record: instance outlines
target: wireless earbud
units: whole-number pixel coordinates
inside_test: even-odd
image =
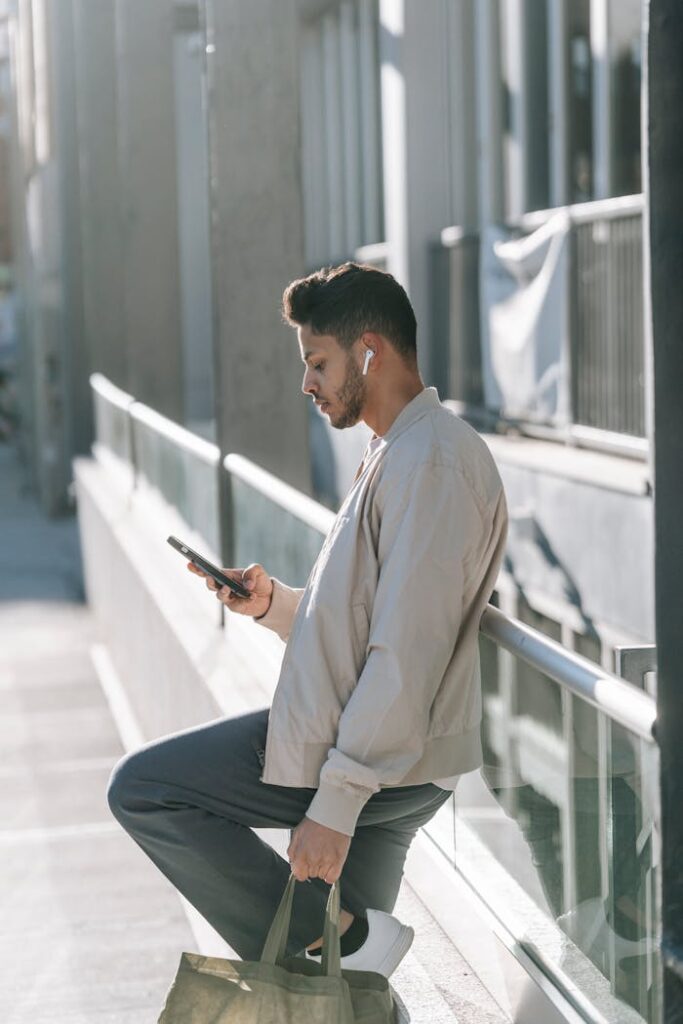
[[[362,375],[367,375],[370,360],[373,358],[375,353],[372,349],[367,349],[365,355],[365,359],[362,371]]]

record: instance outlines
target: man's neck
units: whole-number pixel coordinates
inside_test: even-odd
[[[385,435],[404,408],[419,394],[425,389],[420,376],[411,377],[399,386],[386,390],[380,395],[376,395],[370,407],[364,411],[363,420],[376,436],[380,437]]]

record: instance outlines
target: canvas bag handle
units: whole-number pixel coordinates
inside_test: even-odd
[[[262,962],[276,964],[284,959],[287,940],[289,934],[293,897],[296,878],[291,874],[267,936],[261,957]],[[326,906],[322,952],[322,973],[329,976],[341,976],[341,960],[339,931],[340,899],[338,882],[331,886]]]

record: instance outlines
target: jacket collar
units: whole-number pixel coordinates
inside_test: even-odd
[[[391,441],[422,416],[440,406],[440,402],[437,390],[433,387],[426,387],[402,409],[384,436],[386,443]]]

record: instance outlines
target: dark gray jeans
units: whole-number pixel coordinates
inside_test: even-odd
[[[112,774],[107,797],[113,814],[155,864],[243,959],[257,959],[290,873],[289,864],[252,831],[253,827],[294,829],[303,817],[316,790],[269,785],[260,781],[268,720],[267,709],[189,729],[153,742],[121,759]],[[407,850],[418,829],[432,817],[451,794],[431,784],[385,788],[372,796],[361,812],[340,881],[341,905],[355,915],[372,908],[390,912],[395,905]],[[288,951],[293,956],[322,935],[325,905],[329,888],[320,878],[296,886]]]

